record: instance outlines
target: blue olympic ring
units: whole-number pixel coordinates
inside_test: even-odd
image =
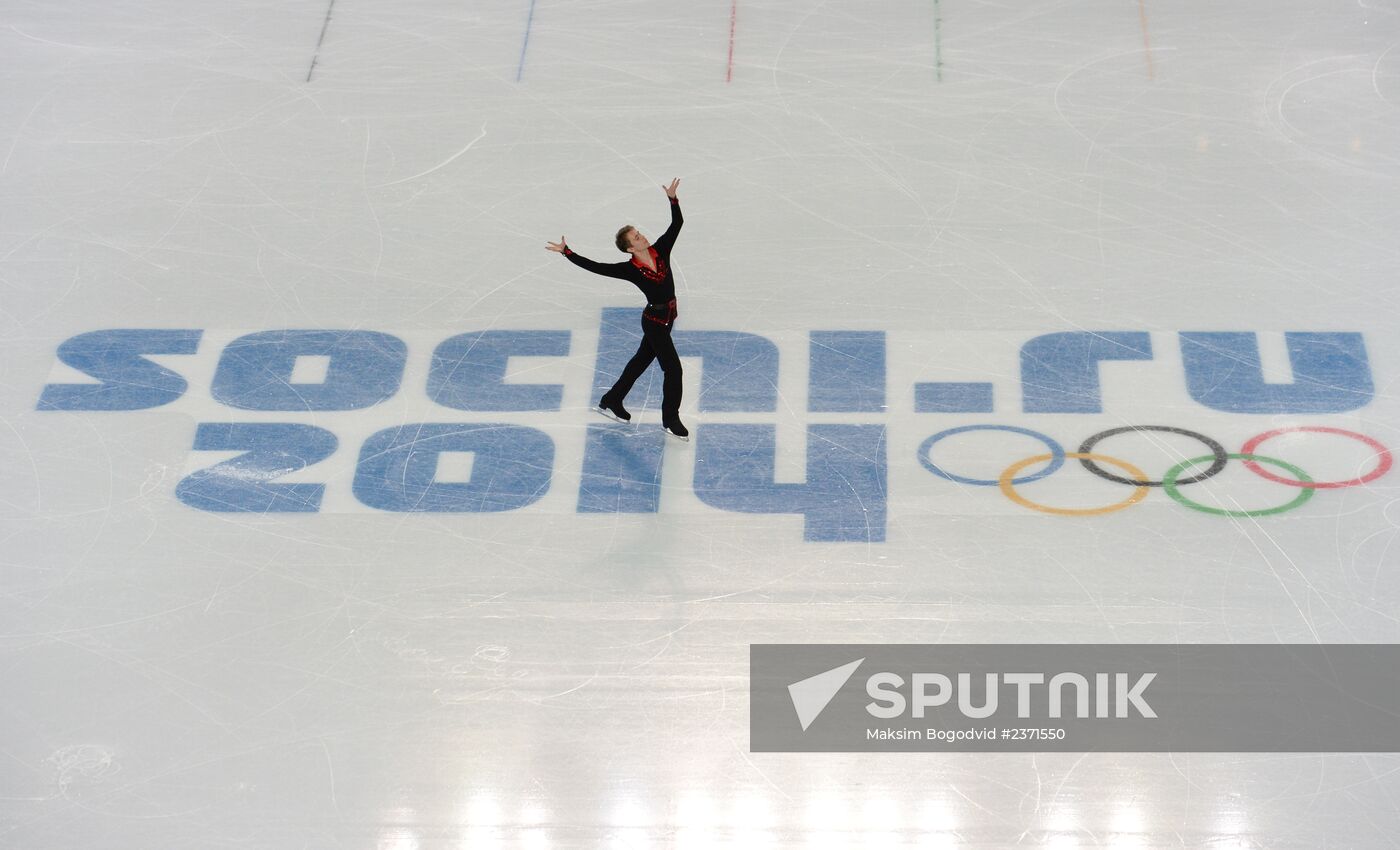
[[[983,430],[1004,431],[1026,435],[1041,441],[1050,449],[1051,459],[1048,466],[1036,473],[1013,479],[1011,483],[1017,485],[1031,482],[1050,475],[1057,471],[1065,461],[1065,450],[1060,444],[1048,435],[1029,429],[1005,425],[985,424],[977,424],[957,427],[940,432],[926,439],[919,448],[918,455],[921,464],[929,471],[943,478],[956,482],[980,486],[999,486],[998,479],[977,479],[960,476],[946,471],[933,464],[928,458],[929,451],[934,444],[946,437],[965,432]]]

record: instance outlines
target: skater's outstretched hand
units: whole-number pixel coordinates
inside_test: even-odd
[[[675,199],[680,180],[676,178],[667,186],[663,187],[664,190],[669,198]]]
[[[563,253],[567,247],[565,237],[561,236],[559,243],[547,243],[547,250],[554,252]]]

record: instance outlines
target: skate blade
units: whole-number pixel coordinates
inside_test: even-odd
[[[674,433],[669,430],[670,429],[662,429],[668,437],[683,442],[690,442],[690,436],[681,436]]]
[[[610,411],[600,407],[593,407],[592,410],[601,416],[615,422],[628,425],[632,424],[630,420],[625,420],[617,416]]]

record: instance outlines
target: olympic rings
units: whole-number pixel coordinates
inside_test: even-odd
[[[1377,451],[1378,465],[1373,471],[1363,476],[1343,481],[1317,482],[1300,475],[1298,480],[1292,480],[1277,476],[1261,468],[1252,460],[1245,460],[1245,467],[1269,480],[1286,485],[1311,489],[1328,489],[1354,486],[1372,481],[1388,472],[1392,465],[1392,456],[1389,449],[1371,437],[1342,429],[1319,426],[1295,426],[1272,430],[1256,436],[1245,443],[1240,452],[1251,455],[1260,443],[1284,433],[1307,432],[1336,434],[1355,438]]]
[[[1050,436],[1029,429],[1004,425],[986,424],[956,427],[938,433],[925,440],[918,449],[918,457],[923,466],[934,474],[949,480],[966,484],[982,486],[998,486],[999,481],[964,477],[943,470],[928,460],[928,453],[934,444],[945,438],[959,433],[982,430],[1005,431],[1026,435],[1041,441],[1051,450],[1049,466],[1039,472],[1014,481],[1013,484],[1022,484],[1037,480],[1054,473],[1064,464],[1065,454],[1063,447]]]
[[[1370,436],[1342,429],[1322,426],[1291,426],[1264,432],[1246,440],[1239,452],[1228,453],[1218,441],[1197,432],[1166,425],[1130,425],[1104,430],[1085,439],[1077,452],[1067,453],[1059,442],[1048,435],[1026,428],[994,424],[977,424],[946,429],[926,439],[917,450],[920,463],[933,474],[963,484],[997,487],[1008,499],[1030,510],[1065,516],[1094,516],[1120,511],[1145,499],[1152,487],[1160,487],[1174,501],[1192,510],[1227,517],[1259,517],[1284,513],[1308,503],[1318,489],[1332,489],[1362,485],[1387,474],[1393,465],[1392,450]],[[1377,460],[1375,468],[1357,478],[1335,481],[1317,481],[1297,466],[1276,458],[1255,454],[1255,449],[1268,440],[1286,433],[1311,433],[1334,434],[1355,439],[1374,450]],[[1004,431],[1029,436],[1045,444],[1050,453],[1032,456],[1010,464],[996,480],[971,478],[951,473],[933,464],[928,455],[935,444],[948,437],[969,431]],[[1251,510],[1216,508],[1186,497],[1180,489],[1186,485],[1201,482],[1220,473],[1231,460],[1241,460],[1246,468],[1267,480],[1300,489],[1298,496],[1281,505]],[[1135,489],[1125,500],[1105,506],[1088,508],[1058,508],[1031,501],[1016,491],[1016,487],[1051,475],[1059,469],[1067,458],[1079,460],[1086,470],[1106,480],[1131,486]],[[1126,432],[1160,432],[1176,434],[1200,441],[1211,453],[1185,460],[1170,468],[1160,481],[1149,480],[1146,474],[1127,461],[1091,451],[1103,439]],[[1186,478],[1180,477],[1187,469],[1210,462],[1204,471]],[[1261,464],[1277,467],[1294,476],[1290,479],[1265,470]],[[1026,467],[1048,462],[1039,472],[1017,477]],[[1099,464],[1108,464],[1128,473],[1129,478],[1105,471]]]
[[[1181,485],[1195,483],[1210,478],[1224,470],[1228,461],[1226,450],[1216,441],[1196,432],[1170,426],[1142,425],[1144,426],[1125,426],[1102,431],[1086,439],[1078,449],[1079,453],[1088,454],[1092,452],[1094,446],[1101,440],[1121,433],[1154,431],[1178,434],[1197,440],[1207,446],[1212,452],[1213,464],[1204,472],[1177,483]],[[1164,485],[1165,481],[1135,481],[1111,474],[1101,469],[1092,458],[1086,457],[1080,460],[1084,468],[1098,476],[1114,482],[1133,485],[1141,484],[1151,487]]]
[[[1069,458],[1078,459],[1084,462],[1100,461],[1120,467],[1135,476],[1138,487],[1126,500],[1105,507],[1078,509],[1050,507],[1027,500],[1013,489],[1013,476],[1024,467],[1037,462],[1050,459],[1051,455],[1039,455],[1028,458],[1011,465],[1003,472],[998,481],[1001,492],[1013,501],[1023,506],[1041,512],[1069,516],[1086,516],[1106,514],[1129,507],[1145,498],[1149,492],[1146,476],[1141,470],[1125,461],[1099,454],[1078,452],[1065,454]]]
[[[1181,462],[1168,471],[1163,480],[1164,491],[1180,504],[1197,511],[1229,517],[1256,517],[1282,513],[1300,506],[1316,494],[1314,489],[1301,489],[1299,495],[1289,502],[1277,507],[1253,510],[1232,510],[1210,507],[1184,497],[1177,488],[1177,477],[1184,469],[1210,459],[1214,456],[1205,456]],[[1302,482],[1311,482],[1310,477],[1296,466],[1277,459],[1245,453],[1230,453],[1227,458],[1243,460],[1246,464],[1264,462],[1280,467],[1294,474]]]

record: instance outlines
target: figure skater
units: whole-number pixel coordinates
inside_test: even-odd
[[[676,193],[680,180],[674,179],[664,190],[670,202],[671,224],[654,245],[632,225],[624,226],[616,234],[615,243],[618,249],[632,255],[631,260],[613,264],[599,263],[571,251],[562,235],[560,243],[547,243],[547,250],[561,253],[574,264],[596,274],[630,281],[640,289],[648,301],[641,315],[642,342],[615,384],[600,399],[597,407],[619,420],[629,421],[631,416],[622,403],[635,382],[655,359],[659,361],[663,374],[662,425],[668,433],[687,440],[689,432],[681,422],[678,413],[682,395],[682,366],[671,338],[672,327],[678,315],[670,254],[683,220]]]

